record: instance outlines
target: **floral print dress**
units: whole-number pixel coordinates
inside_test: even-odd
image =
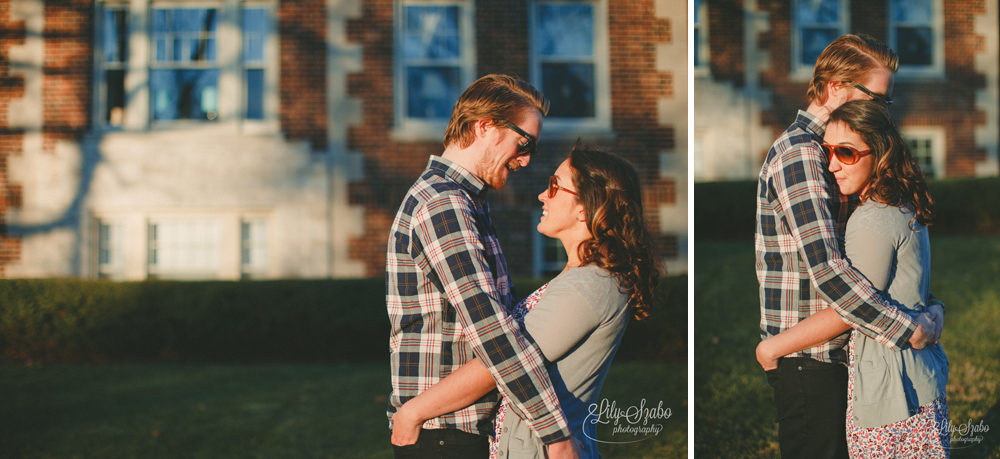
[[[853,408],[855,373],[855,348],[856,334],[852,334],[849,346],[850,355],[847,421],[847,440],[850,457],[854,459],[877,459],[881,458],[904,459],[950,458],[950,434],[948,430],[948,410],[946,401],[943,397],[919,407],[919,411],[906,419],[878,427],[868,428],[855,425]]]
[[[537,304],[548,284],[546,283],[515,306],[509,317],[519,323],[523,324],[524,316]],[[507,400],[505,396],[501,402],[494,420],[495,430],[490,443],[490,459],[497,459],[499,452],[499,441],[505,416],[507,409]]]

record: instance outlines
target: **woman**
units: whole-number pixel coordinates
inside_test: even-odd
[[[538,196],[543,205],[538,231],[562,242],[568,259],[565,270],[510,311],[511,319],[518,321],[522,331],[533,339],[550,363],[549,372],[574,437],[581,442],[582,458],[598,457],[593,423],[585,423],[589,406],[597,402],[603,382],[630,316],[640,320],[647,317],[658,275],[652,241],[645,221],[638,178],[635,169],[620,157],[599,150],[575,148],[550,179],[549,187]],[[493,378],[477,360],[467,364],[402,406],[393,417],[393,444],[415,444],[423,421],[465,407],[495,388]],[[495,423],[497,434],[491,443],[491,457],[545,457],[544,447],[530,429],[516,414],[509,412],[502,402]]]
[[[921,172],[885,106],[872,101],[860,100],[846,103],[831,113],[822,145],[830,158],[829,170],[833,172],[842,195],[858,195],[860,204],[848,221],[845,244],[848,260],[895,306],[914,317],[928,306],[930,271],[930,252],[927,226],[933,218],[933,204]],[[861,333],[853,333],[849,346],[850,359],[847,422],[848,449],[852,458],[927,458],[948,457],[950,445],[945,387],[948,376],[948,362],[939,342],[920,350],[912,349],[896,352]],[[782,333],[763,341],[758,348],[758,359],[763,363],[830,339],[849,329],[832,308],[827,308]]]

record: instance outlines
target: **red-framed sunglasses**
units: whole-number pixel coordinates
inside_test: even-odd
[[[871,154],[871,149],[860,151],[852,147],[843,145],[838,145],[822,144],[822,148],[831,160],[834,154],[842,164],[848,165],[852,165],[859,161],[861,157]]]
[[[558,178],[555,176],[550,176],[549,185],[547,189],[547,197],[550,199],[554,198],[558,191],[561,190],[576,196],[580,195],[576,192],[561,186],[558,183]]]

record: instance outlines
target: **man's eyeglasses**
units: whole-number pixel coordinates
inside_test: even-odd
[[[854,82],[853,86],[872,98],[872,99],[883,103],[888,106],[894,102],[888,97],[884,96],[873,93],[872,91],[860,84]]]
[[[529,134],[514,124],[504,120],[498,120],[497,124],[512,130],[513,131],[526,139],[524,143],[518,145],[517,151],[521,155],[535,155],[537,152],[536,148],[537,144],[536,138],[530,134]]]
[[[848,165],[852,165],[859,161],[861,157],[871,154],[871,149],[862,151],[860,151],[849,146],[841,145],[836,145],[822,144],[822,147],[831,160],[834,154],[842,164]]]
[[[549,185],[547,192],[547,197],[550,199],[554,198],[558,191],[561,190],[576,196],[580,195],[576,192],[560,186],[558,183],[558,178],[555,176],[550,176]]]

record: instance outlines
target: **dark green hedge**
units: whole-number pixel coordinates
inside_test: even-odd
[[[80,362],[133,361],[288,362],[387,361],[389,327],[384,304],[384,283],[383,279],[254,281],[250,282],[112,282],[57,279],[38,280],[0,280],[0,361]],[[625,358],[662,359],[686,356],[686,285],[686,281],[667,278],[659,292],[660,310],[671,312],[649,322],[629,329],[629,349],[621,349]]]
[[[931,230],[933,234],[1000,234],[1000,177],[934,180],[928,182],[928,186],[935,203],[936,218]],[[755,202],[757,181],[714,182],[696,183],[694,187],[695,239],[737,239],[752,240],[755,228]]]

